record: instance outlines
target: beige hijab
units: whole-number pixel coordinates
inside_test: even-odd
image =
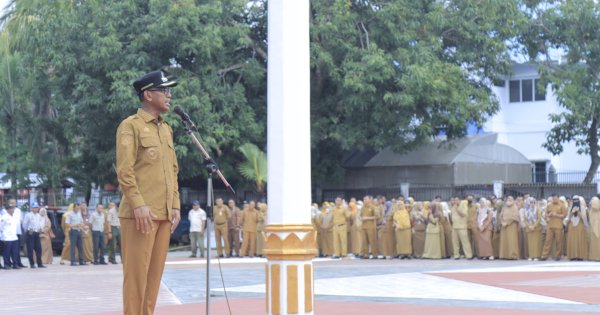
[[[593,233],[596,238],[600,238],[600,199],[597,197],[593,197],[591,200],[591,207],[589,215],[590,219],[590,225]]]
[[[519,210],[512,197],[508,197],[502,209],[501,216],[501,220],[500,222],[507,225],[512,223],[515,222],[519,222],[520,220],[520,215]]]

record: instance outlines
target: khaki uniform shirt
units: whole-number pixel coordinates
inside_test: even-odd
[[[233,207],[233,209],[230,208],[230,216],[228,220],[228,229],[235,229],[240,227],[240,222],[241,212],[239,208],[237,207]]]
[[[336,226],[346,224],[347,221],[350,217],[350,211],[348,208],[340,206],[335,206],[332,211],[333,215],[333,225]]]
[[[230,212],[229,207],[225,205],[220,205],[222,206],[215,206],[213,213],[214,217],[214,223],[218,225],[222,225],[225,224],[230,217]]]
[[[133,209],[147,205],[158,220],[167,220],[171,218],[172,209],[180,209],[180,204],[177,179],[178,165],[173,142],[172,130],[162,117],[155,119],[152,115],[139,108],[137,113],[123,120],[117,129],[116,142],[116,168],[119,184],[124,196],[119,208],[119,218],[134,218]]]
[[[372,205],[364,205],[361,211],[361,216],[364,217],[369,217],[374,216],[377,218],[374,220],[364,220],[363,218],[362,224],[362,228],[365,229],[375,228],[376,226],[376,222],[380,222],[379,221],[381,217],[379,211]]]
[[[556,204],[550,203],[547,207],[546,212],[548,216],[547,216],[548,222],[548,228],[560,229],[563,228],[563,220],[566,214],[567,214],[567,210],[566,209],[562,203]],[[554,212],[563,216],[561,217],[550,217],[549,215],[553,212]]]
[[[468,212],[468,210],[458,205],[454,205],[452,206],[451,207],[451,213],[452,225],[454,229],[466,229],[468,225],[467,221],[468,217],[466,212]],[[459,215],[462,214],[463,216]]]
[[[258,217],[258,213],[255,209],[250,210],[246,210],[242,211],[241,220],[241,224],[244,232],[255,232],[257,231],[256,224],[257,226]]]

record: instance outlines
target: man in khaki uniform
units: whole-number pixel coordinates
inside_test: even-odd
[[[552,194],[552,202],[547,206],[546,213],[546,218],[548,219],[546,237],[542,254],[541,260],[546,260],[550,252],[553,240],[555,240],[556,244],[555,260],[560,260],[562,253],[563,229],[563,220],[567,213],[567,209],[556,194]]]
[[[347,241],[347,232],[348,220],[350,217],[350,211],[346,205],[342,201],[341,197],[336,197],[335,204],[332,210],[333,224],[333,243],[334,251],[333,258],[346,257],[347,255],[348,242]]]
[[[230,249],[228,253],[231,258],[234,254],[239,257],[240,249],[240,221],[241,211],[236,205],[235,201],[231,198],[228,202],[228,206],[230,210],[230,217],[228,220],[228,238]]]
[[[223,259],[223,243],[225,248],[225,253],[230,253],[230,246],[228,238],[228,220],[230,217],[230,211],[228,206],[224,205],[222,198],[217,198],[213,213],[214,218],[214,222],[215,238],[217,246],[217,255]]]
[[[142,104],[135,115],[130,116],[121,122],[116,132],[116,172],[123,198],[119,208],[119,216],[121,225],[124,281],[123,292],[124,314],[129,315],[153,314],[169,245],[170,236],[180,221],[180,204],[177,179],[178,167],[173,141],[172,130],[160,115],[169,110],[171,95],[169,89],[178,83],[167,78],[162,71],[153,71],[137,79],[133,84]]]
[[[254,257],[256,248],[256,237],[258,217],[258,213],[255,208],[255,202],[251,202],[247,204],[242,212],[240,225],[242,225],[243,234],[243,238],[241,251],[240,256],[241,257],[245,256]]]
[[[453,251],[454,259],[460,259],[460,246],[462,246],[463,251],[467,259],[472,259],[473,255],[470,241],[469,240],[467,231],[468,223],[468,200],[459,201],[458,197],[452,197],[451,202],[452,235]]]
[[[467,225],[468,231],[468,236],[470,243],[472,251],[474,257],[477,257],[477,244],[476,239],[478,231],[477,232],[478,227],[477,220],[477,205],[474,200],[474,196],[470,195],[466,199],[468,206],[468,221]]]
[[[378,252],[377,247],[377,235],[376,224],[380,219],[380,215],[379,213],[373,204],[373,200],[371,196],[365,196],[363,199],[364,204],[361,210],[361,216],[362,224],[361,229],[362,237],[362,241],[361,258],[376,258]]]

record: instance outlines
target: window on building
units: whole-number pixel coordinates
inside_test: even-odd
[[[540,79],[526,79],[522,80],[509,80],[509,102],[520,102],[543,101],[546,99],[545,92],[540,87],[538,90],[538,84],[540,81]]]
[[[509,83],[509,102],[519,102],[521,101],[520,92],[520,80],[511,80]]]
[[[532,78],[527,80],[522,80],[521,84],[522,90],[522,102],[528,102],[533,101],[533,82]]]
[[[535,79],[535,101],[545,101],[546,97],[546,94],[544,89],[540,88],[540,79]]]

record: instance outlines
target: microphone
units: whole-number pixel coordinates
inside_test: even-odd
[[[186,112],[178,105],[174,107],[174,112],[180,116],[182,121],[192,129],[197,131],[197,129],[195,125]]]

